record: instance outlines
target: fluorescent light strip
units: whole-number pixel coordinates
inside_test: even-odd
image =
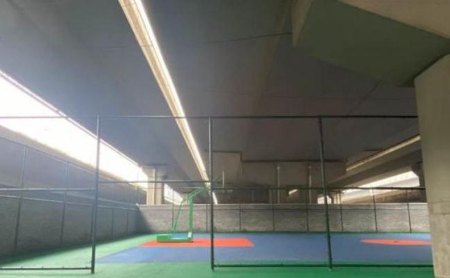
[[[420,141],[420,135],[417,135],[400,143],[380,152],[365,159],[359,161],[350,165],[346,168],[346,171],[350,171],[362,166],[370,162],[380,158],[389,154],[393,152],[408,146],[412,144]]]
[[[68,118],[42,118],[38,119],[24,118],[19,119],[0,119],[0,125],[14,132],[18,133],[39,143],[66,155],[95,169],[96,163],[96,149],[97,141],[96,136],[72,119]],[[0,71],[0,116],[46,116],[57,117],[61,116],[66,117],[62,112],[4,73]],[[101,150],[100,157],[100,170],[120,180],[148,180],[147,176],[138,165],[137,163],[107,143],[102,140],[100,146]],[[141,185],[143,188],[147,185]]]
[[[364,184],[358,187],[364,188],[383,187],[419,187],[420,183],[419,179],[415,173],[411,171],[408,171],[403,173],[392,176],[375,181]],[[383,190],[370,190],[352,189],[342,190],[343,197],[344,195],[343,201],[348,201],[348,200],[361,198],[373,195],[380,195],[389,192],[394,191],[389,189]]]
[[[409,171],[389,177],[372,182],[361,185],[360,187],[364,188],[379,187],[389,186],[395,183],[397,183],[413,179],[418,181],[419,182],[417,175],[413,172]],[[416,185],[419,186],[419,184]]]
[[[153,29],[148,15],[143,5],[142,0],[119,0],[120,3],[147,60],[161,89],[166,100],[173,115],[182,117],[186,116],[175,86],[164,59]],[[187,120],[185,119],[178,119],[176,121],[202,178],[208,180],[208,174],[202,158]]]

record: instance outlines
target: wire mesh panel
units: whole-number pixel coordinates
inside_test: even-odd
[[[68,161],[62,161],[31,151],[30,158],[37,166],[28,165],[28,151],[23,152],[18,186],[35,182],[48,183],[50,188],[75,189],[81,191],[53,192],[58,198],[46,198],[45,205],[40,204],[43,200],[19,194],[20,206],[18,216],[30,222],[32,215],[21,210],[37,204],[45,213],[56,217],[42,221],[60,221],[58,238],[48,246],[64,246],[66,242],[84,242],[91,239],[106,238],[130,234],[138,229],[177,236],[186,234],[189,241],[163,250],[165,255],[156,257],[179,261],[210,261],[212,266],[286,266],[387,265],[429,265],[431,260],[429,238],[427,231],[426,197],[419,177],[414,179],[402,177],[410,183],[419,181],[418,185],[399,186],[399,180],[388,180],[391,176],[378,176],[378,167],[371,171],[369,166],[378,159],[396,151],[392,146],[414,147],[415,141],[408,145],[401,140],[415,132],[414,123],[403,123],[396,119],[386,125],[371,117],[342,118],[338,117],[201,117],[189,122],[196,132],[182,135],[198,139],[197,149],[185,144],[179,135],[179,127],[186,124],[186,119],[167,117],[107,117],[97,120],[102,123],[101,136],[105,141],[98,140],[99,171],[95,172]],[[141,165],[128,160],[126,167],[119,167],[114,162],[119,155],[126,158],[127,154],[137,159]],[[161,155],[163,151],[150,147],[162,140],[174,152],[169,156]],[[96,248],[92,248],[83,261],[89,265],[85,269],[93,269]],[[142,224],[138,225],[136,204],[145,202],[151,206],[142,207],[140,212]],[[62,172],[46,174],[49,169],[37,170],[44,164]],[[174,161],[155,165],[160,157],[173,157]],[[99,195],[82,191],[99,185]],[[182,166],[182,170],[166,167],[175,162]],[[124,151],[120,155],[106,141]],[[45,175],[33,180],[25,179],[41,173]],[[80,218],[84,219],[83,225],[72,225]],[[390,132],[401,129],[401,133],[391,137]],[[162,131],[149,137],[149,130]],[[196,193],[187,204],[182,202]],[[153,138],[150,143],[141,138]],[[16,249],[19,241],[13,241]]]
[[[413,118],[330,117],[325,124],[323,118],[317,118],[318,129],[319,167],[311,163],[302,169],[314,178],[314,170],[324,175],[318,184],[301,178],[305,174],[297,170],[294,175],[294,181],[288,181],[292,170],[288,163],[270,159],[272,145],[268,139],[283,133],[282,125],[266,126],[262,130],[273,130],[268,136],[258,135],[258,127],[262,122],[253,126],[254,135],[260,140],[241,153],[241,176],[250,176],[256,189],[240,184],[231,187],[226,181],[220,188],[215,189],[221,204],[215,206],[214,224],[216,228],[215,266],[309,265],[377,265],[410,265],[429,266],[431,262],[429,234],[413,233],[413,218],[417,230],[427,231],[426,225],[416,223],[427,223],[426,210],[418,213],[422,204],[416,204],[416,210],[412,216],[410,198],[413,194],[416,200],[424,200],[424,188],[413,188],[421,184],[394,184],[383,181],[383,173],[398,171],[399,165],[386,163],[385,169],[372,170],[369,164],[361,166],[382,156],[416,143],[413,136],[418,133],[416,123]],[[245,159],[245,155],[261,154],[261,148],[266,148],[265,152],[270,158]],[[266,164],[251,178],[253,163],[268,163],[272,163],[271,167]],[[248,246],[221,246],[234,241],[246,241]],[[291,184],[302,184],[311,190],[307,194],[301,194],[301,189]],[[402,132],[391,135],[392,131],[402,129]],[[420,255],[407,255],[416,250]],[[281,153],[284,147],[275,147]],[[290,147],[291,152],[295,152],[295,148]],[[414,145],[412,151],[419,149]],[[320,255],[314,256],[318,250]],[[375,166],[380,165],[376,160]]]
[[[312,203],[293,202],[289,203],[271,203],[253,202],[255,203],[219,204],[214,206],[215,214],[214,221],[216,234],[215,235],[215,256],[217,265],[221,266],[248,265],[256,266],[261,265],[295,265],[300,264],[327,265],[327,244],[324,232],[326,231],[324,206]],[[270,195],[267,189],[251,189],[258,194]],[[216,191],[218,192],[231,190],[224,188]],[[238,194],[241,189],[233,188]],[[308,190],[300,190],[306,194]],[[287,189],[272,189],[276,191]],[[247,189],[242,189],[244,193]],[[315,189],[311,191],[320,191]]]
[[[82,185],[78,188],[69,186],[69,165],[77,163],[81,165],[86,161],[73,159],[74,141],[69,140],[68,136],[77,137],[73,132],[78,128],[65,117],[46,117],[0,118],[0,125],[10,131],[3,131],[1,135],[7,137],[0,140],[0,148],[4,149],[3,153],[12,157],[2,156],[5,160],[0,164],[2,181],[0,206],[2,207],[0,217],[2,234],[6,235],[4,241],[8,246],[2,246],[0,256],[8,256],[13,259],[1,261],[1,270],[45,270],[49,269],[54,270],[58,269],[89,270],[91,250],[89,248],[75,252],[66,248],[77,243],[85,243],[91,241],[92,198],[85,202],[80,202],[79,198],[86,199],[92,196],[94,186]],[[39,258],[38,254],[58,249],[63,254],[71,254],[73,261],[61,261],[55,260],[51,262]],[[68,190],[74,193],[78,191],[77,200],[68,200],[67,195]],[[23,260],[22,254],[36,254],[36,258],[31,260]],[[95,136],[83,133],[90,138],[95,142]],[[94,152],[95,148],[86,151]],[[86,124],[90,120],[85,119]]]
[[[255,119],[215,119],[214,148],[214,163],[217,176],[223,168],[229,170],[223,174],[225,181],[215,187],[214,191],[217,196],[218,204],[214,205],[214,266],[309,265],[328,265],[328,248],[326,232],[328,228],[327,212],[324,205],[318,204],[319,197],[323,195],[319,132],[317,119],[275,119],[262,117]],[[233,134],[236,139],[228,142],[224,130],[229,134]],[[235,157],[232,153],[226,152],[231,148],[239,152],[239,157]],[[229,166],[233,159],[238,168]],[[316,187],[312,189],[305,189],[305,187]],[[228,172],[234,168],[235,172]]]
[[[0,148],[4,149],[0,166],[1,180],[0,193],[1,221],[0,232],[6,236],[0,249],[0,256],[10,256],[9,260],[2,260],[0,270],[22,271],[31,270],[93,270],[93,251],[92,247],[73,249],[73,245],[94,242],[98,239],[106,239],[126,235],[137,230],[137,222],[138,212],[136,204],[142,201],[143,192],[130,187],[129,183],[120,185],[121,192],[112,192],[107,188],[102,189],[97,199],[95,194],[96,180],[96,136],[65,117],[22,117],[0,118],[0,124],[9,129],[21,127],[12,139],[8,132],[1,133],[10,139],[0,139]],[[83,118],[75,120],[83,121],[86,127],[95,127],[96,118]],[[106,172],[104,177],[100,175],[101,180],[117,181],[117,177],[113,177]],[[42,254],[48,254],[56,258],[49,261]],[[60,254],[69,260],[60,258],[55,254]]]
[[[0,158],[0,169],[1,187],[10,187],[17,186],[21,184],[21,174],[24,152],[24,146],[13,141],[5,138],[0,138],[0,153],[2,154]]]
[[[427,266],[431,265],[431,257],[430,238],[427,227],[428,218],[425,203],[420,204],[416,203],[415,211],[411,210],[411,197],[418,201],[425,201],[425,191],[418,175],[412,169],[421,162],[420,149],[420,142],[417,138],[418,131],[416,118],[370,118],[324,119],[325,157],[346,158],[344,171],[339,179],[326,178],[331,205],[330,210],[339,211],[341,219],[341,233],[333,233],[331,238],[333,262],[337,265],[383,265],[395,266],[410,265]]]

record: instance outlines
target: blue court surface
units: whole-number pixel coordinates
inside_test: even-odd
[[[215,237],[219,239],[227,239],[244,238],[249,240],[254,246],[238,247],[215,247],[216,263],[250,263],[254,262],[277,263],[322,263],[327,261],[327,247],[325,234],[264,233],[241,233],[239,234],[216,234]],[[380,233],[376,234],[332,234],[331,241],[333,259],[335,263],[414,264],[432,264],[432,258],[429,234],[387,233]],[[209,246],[195,247],[165,247],[153,246],[149,247],[137,246],[99,259],[97,263],[132,263],[155,262],[196,262],[209,261],[210,251]],[[198,234],[195,238],[208,238],[209,234]]]

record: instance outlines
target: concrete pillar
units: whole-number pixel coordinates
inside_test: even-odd
[[[162,204],[163,202],[163,194],[162,185],[163,184],[160,183],[156,184],[156,189],[155,200],[155,204]]]
[[[164,196],[164,179],[162,176],[158,176],[158,181],[162,181],[156,184],[156,193],[155,204],[164,204],[165,201]]]
[[[281,175],[280,177],[281,171],[281,167],[277,162],[276,167],[276,187],[279,188],[281,184],[280,183]],[[281,193],[279,189],[275,191],[276,199],[276,203],[281,203],[281,199],[282,191]]]
[[[421,74],[415,80],[420,130],[424,172],[428,206],[432,244],[435,277],[450,277],[450,181],[450,70],[450,54],[441,59]]]
[[[423,171],[423,167],[422,163],[416,163],[411,166],[411,170],[417,175],[419,179],[420,187],[425,187],[425,181]]]
[[[158,184],[154,183],[149,183],[147,188],[146,203],[148,205],[153,205],[158,204],[157,200],[158,198]],[[154,182],[157,178],[157,169],[155,168],[143,168],[144,171],[147,175],[149,180]]]
[[[165,176],[164,171],[160,170],[156,166],[153,171],[153,175],[152,177],[155,182],[153,185],[149,187],[149,191],[153,192],[153,204],[157,205],[164,204],[164,184]]]
[[[311,204],[316,204],[317,202],[317,191],[311,189],[307,191],[308,195],[308,203]],[[307,167],[307,175],[308,187],[312,187],[314,186],[313,181],[313,175],[312,168],[311,164],[308,164]]]
[[[153,184],[149,184],[147,188],[146,200],[146,204],[148,205],[152,205],[155,204],[155,185]]]
[[[149,184],[147,189],[146,200],[146,205],[150,205],[154,204],[154,198],[153,193],[154,195],[153,185]]]

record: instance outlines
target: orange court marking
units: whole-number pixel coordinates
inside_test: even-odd
[[[210,238],[199,238],[192,241],[194,242],[176,243],[160,243],[154,240],[144,243],[139,246],[144,247],[176,247],[210,247]],[[252,242],[246,238],[215,238],[214,241],[214,247],[252,247],[254,246]]]
[[[361,240],[362,243],[371,244],[390,245],[394,245],[413,246],[426,246],[431,245],[430,241],[424,240],[411,240],[391,239],[365,239]]]

